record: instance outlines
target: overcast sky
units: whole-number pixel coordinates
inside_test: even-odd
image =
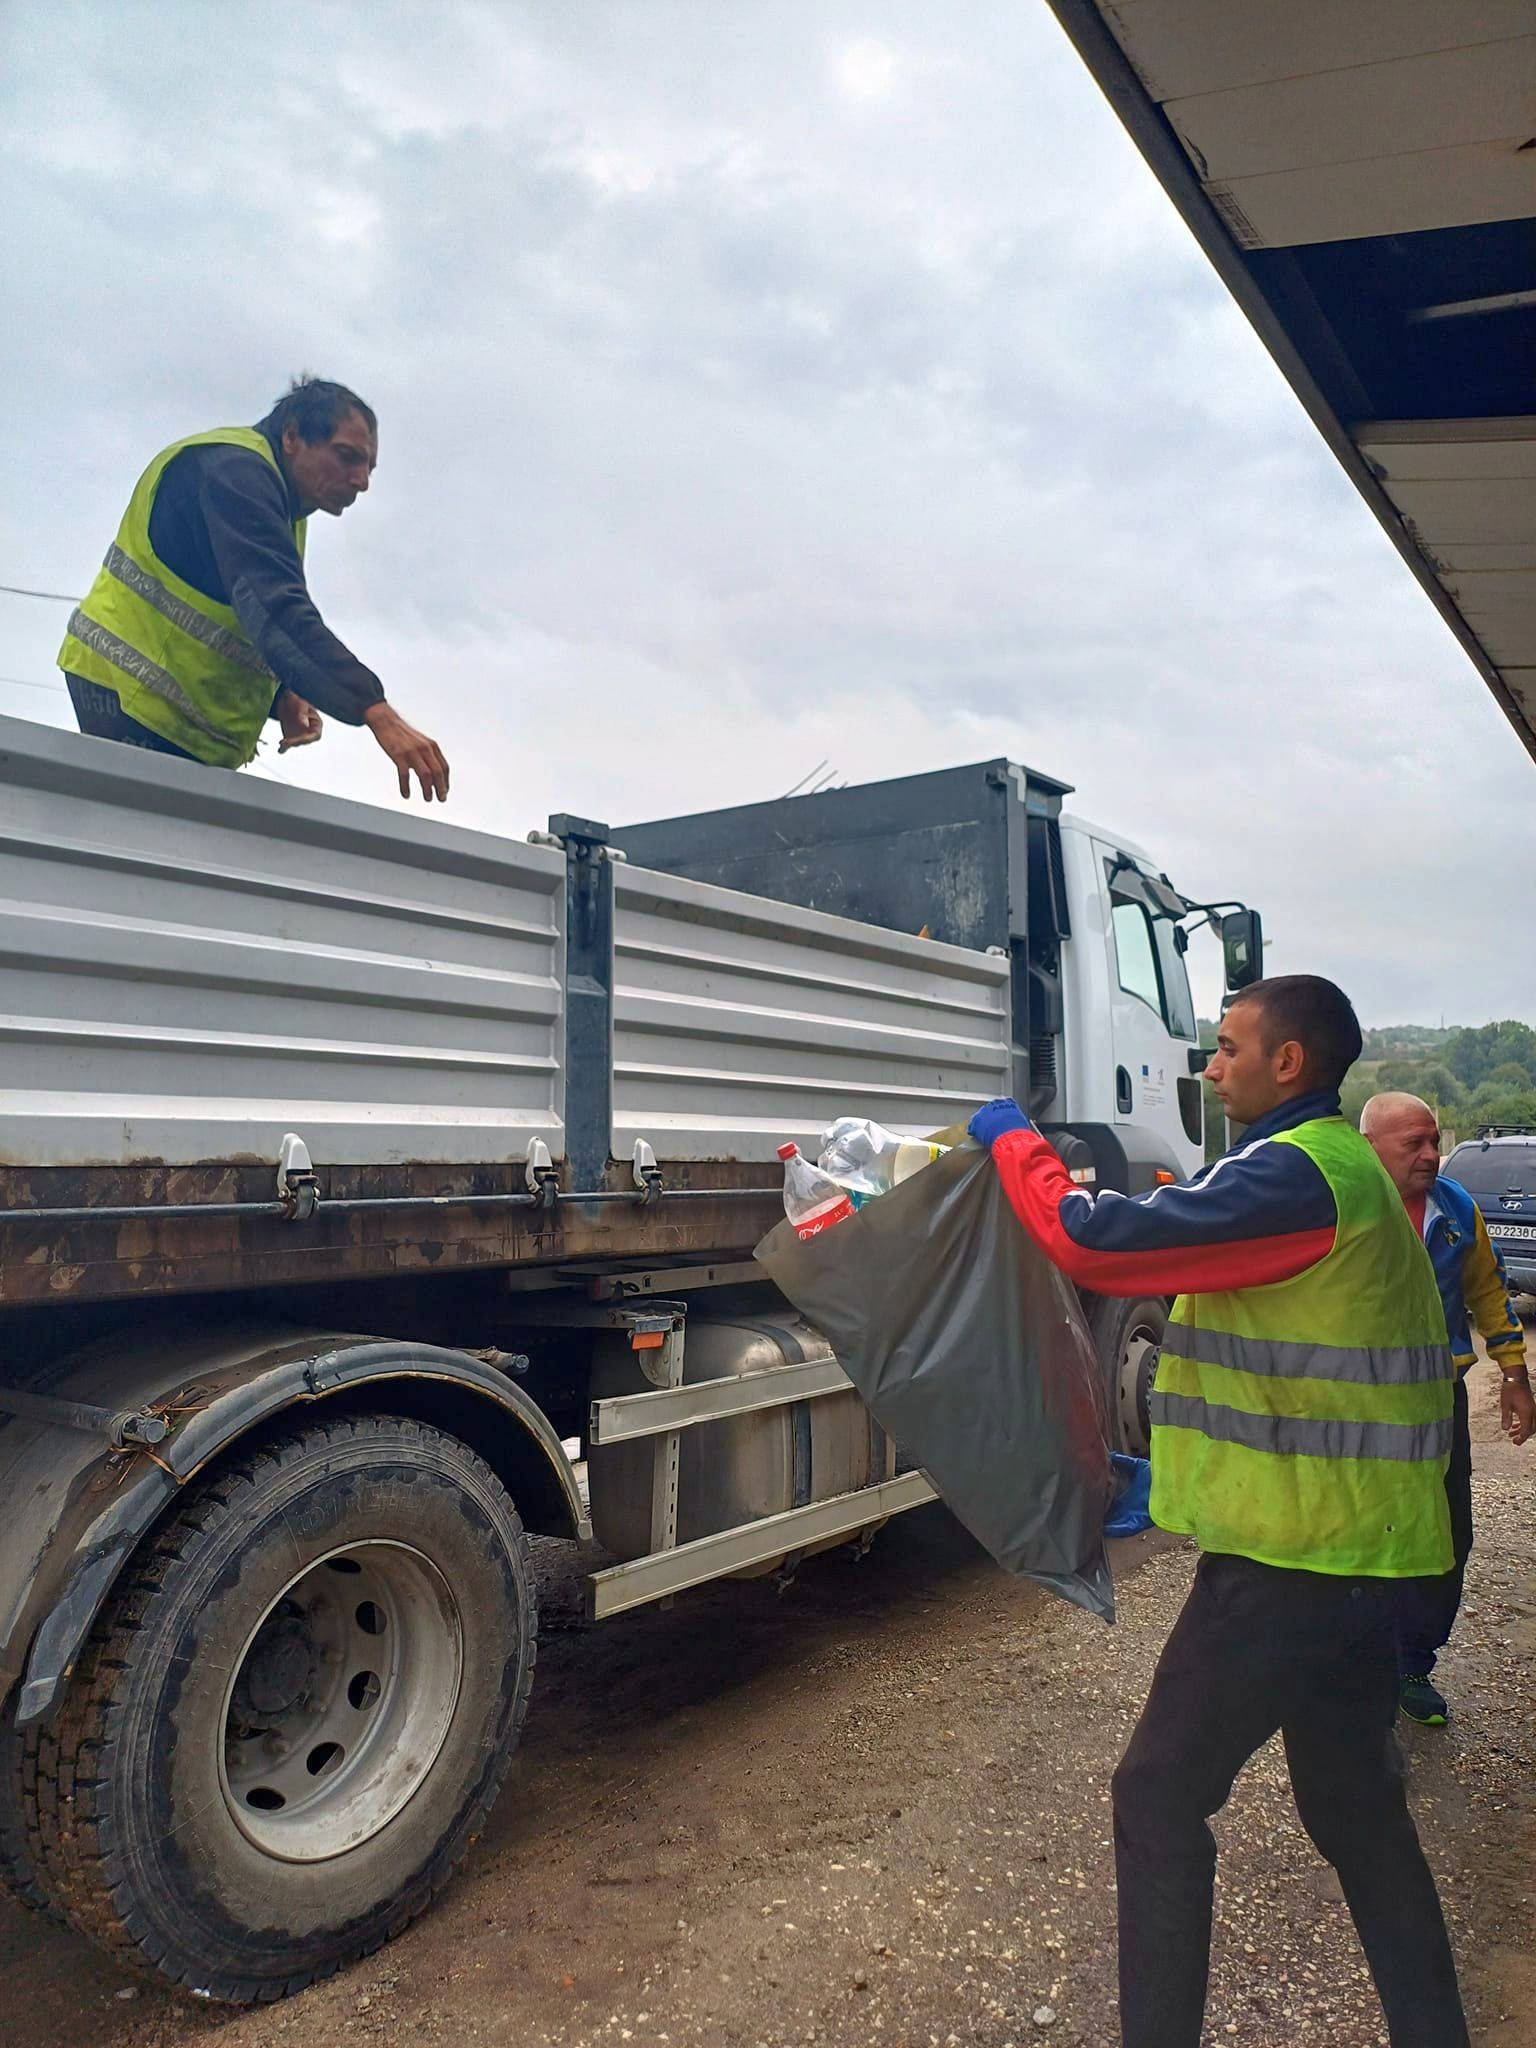
[[[1186,894],[1245,897],[1265,912],[1271,970],[1323,970],[1351,990],[1367,1023],[1536,1017],[1536,953],[1513,924],[1536,863],[1536,773],[1469,665],[1320,441],[1040,1],[561,0],[559,5],[10,0],[0,10],[4,432],[0,580],[69,592],[86,587],[141,466],[171,438],[258,415],[301,367],[352,382],[381,413],[381,464],[369,498],[310,532],[310,581],[327,618],[452,761],[450,820],[518,834],[560,809],[621,822],[780,795],[822,759],[852,781],[1009,754],[1075,784],[1080,810],[1146,845]],[[368,737],[333,724],[320,746],[263,766],[285,779],[396,805],[388,764]],[[0,675],[47,683],[66,608],[0,595]],[[67,724],[67,698],[5,681],[0,712]]]

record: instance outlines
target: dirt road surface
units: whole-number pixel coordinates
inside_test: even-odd
[[[767,1582],[711,1589],[662,1612],[580,1628],[568,1558],[551,1546],[539,1680],[520,1767],[466,1869],[431,1915],[385,1952],[275,2010],[229,2013],[130,1980],[71,1935],[0,1903],[0,2037],[12,2048],[359,2048],[374,2042],[474,2043],[489,2048],[1001,2048],[1048,2041],[1106,2048],[1117,2041],[1108,1781],[1194,1567],[1189,1547],[1155,1534],[1116,1547],[1120,1622],[1108,1629],[1006,1578],[935,1508],[893,1523],[862,1562],[845,1553],[812,1561],[783,1595]],[[1536,1644],[1531,1455],[1497,1439],[1492,1374],[1481,1368],[1475,1391],[1478,1541],[1446,1684],[1456,1712],[1449,1729],[1404,1731],[1412,1798],[1450,1915],[1478,2048],[1529,2048],[1536,2039],[1536,1738],[1531,1713]],[[1208,2041],[1254,2048],[1372,2048],[1387,2038],[1336,1883],[1297,1826],[1276,1744],[1251,1764],[1218,1824],[1222,1853]]]

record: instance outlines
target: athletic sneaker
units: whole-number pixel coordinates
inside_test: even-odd
[[[1426,1673],[1401,1677],[1399,1689],[1399,1710],[1409,1719],[1421,1725],[1442,1726],[1447,1723],[1450,1711],[1446,1701]]]

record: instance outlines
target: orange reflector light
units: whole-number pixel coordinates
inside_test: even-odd
[[[1156,1169],[1154,1177],[1157,1185],[1170,1185],[1176,1183],[1177,1177],[1174,1173],[1164,1169]]]
[[[661,1331],[635,1331],[631,1337],[631,1348],[637,1350],[662,1348],[666,1334]]]

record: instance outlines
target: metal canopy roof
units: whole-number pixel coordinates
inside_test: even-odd
[[[1536,758],[1536,32],[1531,0],[1049,0],[1063,27],[1312,417]]]

